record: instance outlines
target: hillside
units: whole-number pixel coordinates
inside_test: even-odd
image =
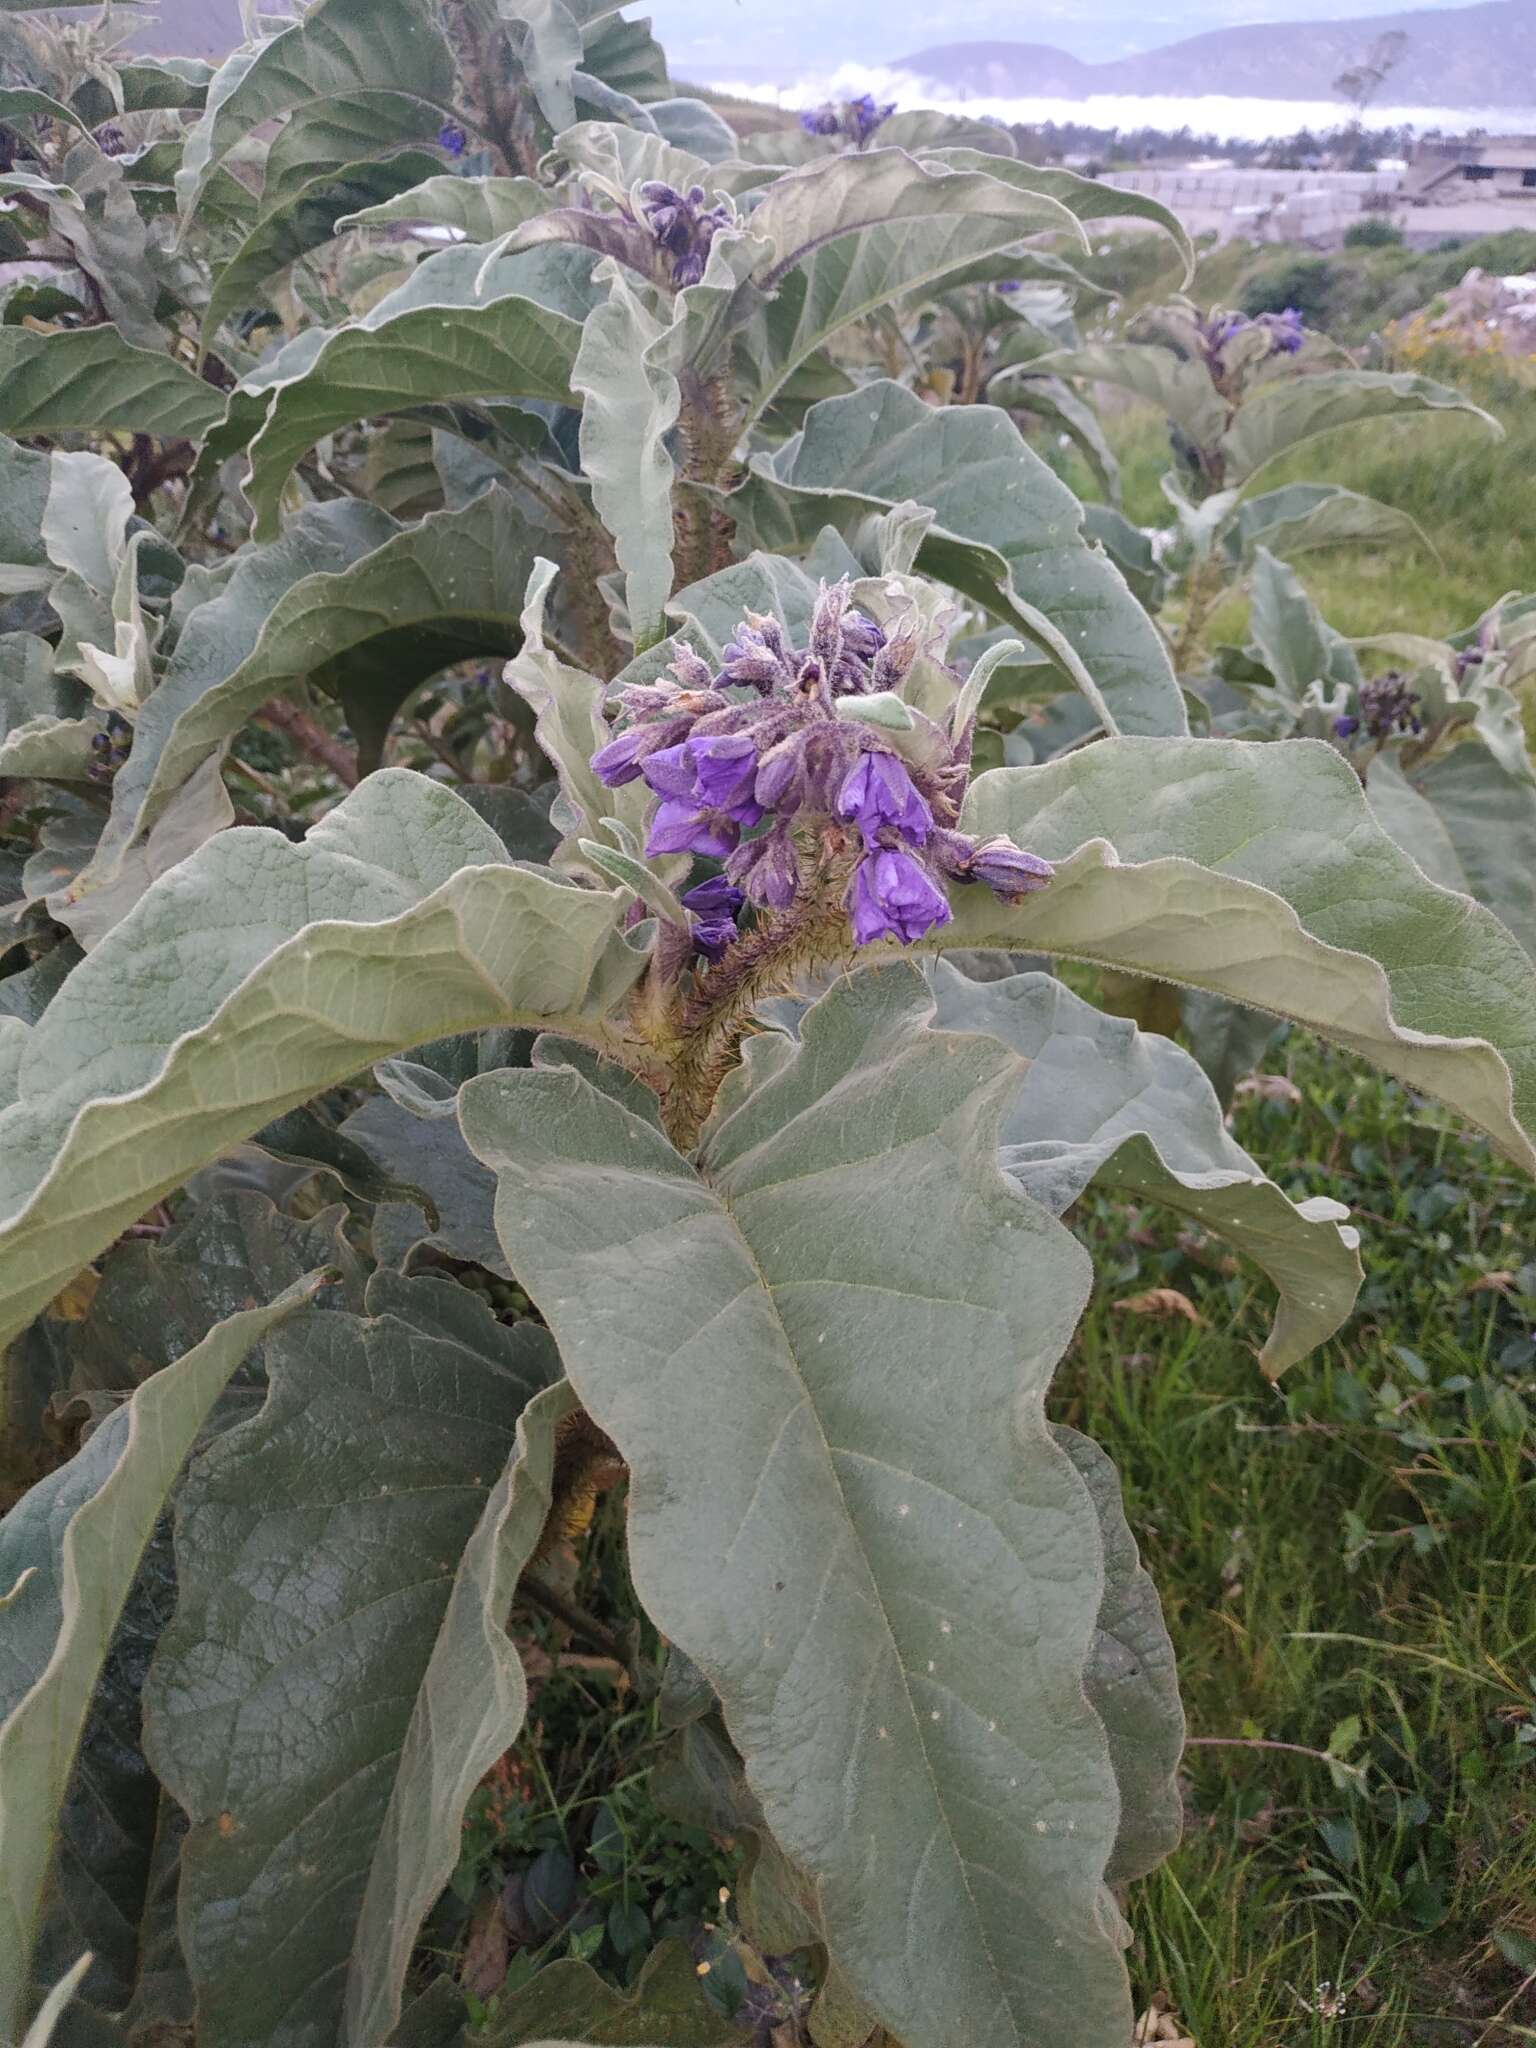
[[[945,43],[897,60],[901,68],[949,89],[993,94],[1083,97],[1097,93],[1149,95],[1221,94],[1264,98],[1330,99],[1339,73],[1360,61],[1376,37],[1397,30],[1410,38],[1382,98],[1391,104],[1471,107],[1528,106],[1536,99],[1536,0],[1483,0],[1481,4],[1441,11],[1418,9],[1333,22],[1254,24],[1212,31],[1151,51],[1106,63],[1085,63],[1044,45],[1006,42]]]
[[[128,36],[128,47],[154,54],[196,57],[212,60],[222,59],[243,40],[239,0],[158,0],[151,17]],[[51,19],[69,19],[75,12],[86,21],[100,15],[99,7],[48,11]],[[289,13],[288,0],[261,0],[261,12],[267,16]]]

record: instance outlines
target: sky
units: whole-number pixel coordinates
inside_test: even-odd
[[[937,42],[992,39],[1049,43],[1091,62],[1155,47],[1207,29],[1264,19],[1339,19],[1396,10],[1405,0],[1210,0],[1153,0],[1149,7],[1133,11],[1121,0],[970,0],[942,9],[929,0],[760,0],[645,0],[644,8],[668,51],[674,75],[706,78],[795,77],[845,64],[883,65]],[[1456,4],[1456,0],[1428,0],[1431,5]]]

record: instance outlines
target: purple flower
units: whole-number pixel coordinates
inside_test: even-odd
[[[467,147],[468,139],[466,132],[458,123],[450,121],[443,124],[438,133],[438,144],[454,159],[462,157]]]
[[[759,762],[758,747],[749,732],[737,732],[690,738],[684,751],[696,775],[696,792],[698,800],[718,809],[733,811],[751,803]]]
[[[739,936],[734,918],[746,902],[743,892],[723,876],[715,876],[685,892],[680,901],[691,912],[690,927],[695,949],[699,955],[713,963],[718,961]]]
[[[661,804],[652,823],[645,850],[648,857],[668,853],[690,852],[712,858],[723,858],[735,848],[740,836],[740,825],[735,819],[682,800],[666,800]]]
[[[704,273],[710,246],[717,230],[732,223],[733,216],[727,205],[705,206],[706,193],[701,186],[691,186],[685,194],[660,180],[648,180],[639,187],[640,210],[644,223],[660,248],[672,259],[672,282],[678,289],[699,282]]]
[[[1303,316],[1298,308],[1288,307],[1278,314],[1264,314],[1256,324],[1263,326],[1270,336],[1273,349],[1276,353],[1295,354],[1303,347],[1305,339]]]
[[[1050,863],[1020,848],[1007,836],[996,836],[978,845],[967,862],[967,878],[985,885],[1005,901],[1016,902],[1026,895],[1044,888],[1055,873]]]
[[[1360,722],[1357,717],[1346,715],[1334,719],[1332,730],[1335,736],[1342,740],[1351,738],[1360,730]]]
[[[857,146],[862,146],[880,125],[896,111],[895,103],[876,104],[871,94],[865,93],[849,101],[844,111],[843,131]]]
[[[643,764],[642,772],[648,785],[661,797],[692,802],[703,801],[697,787],[697,776],[689,751],[689,742],[684,741],[652,752]]]
[[[856,610],[848,610],[842,618],[842,639],[844,652],[861,661],[872,661],[886,643],[886,633],[878,624]]]
[[[592,758],[592,767],[599,780],[609,787],[619,787],[634,781],[646,770],[646,762],[663,748],[670,733],[678,729],[676,719],[660,723],[632,725],[599,750]]]
[[[882,848],[866,855],[857,865],[847,899],[856,944],[865,945],[889,936],[907,944],[914,943],[932,929],[951,920],[950,905],[924,865],[903,851]]]
[[[787,827],[781,826],[739,847],[726,864],[730,879],[740,883],[749,900],[763,908],[785,909],[792,903],[799,887],[799,872],[792,839]]]
[[[836,136],[840,131],[840,118],[838,108],[829,102],[816,108],[803,111],[800,116],[801,127],[808,135],[826,137]]]
[[[882,828],[890,828],[914,845],[926,844],[934,823],[931,806],[917,789],[906,766],[893,754],[869,750],[862,752],[837,792],[837,814],[857,823],[867,842],[874,844]]]

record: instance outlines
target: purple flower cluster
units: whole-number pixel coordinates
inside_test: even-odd
[[[707,208],[705,188],[695,185],[683,193],[662,181],[652,180],[641,185],[638,194],[643,222],[660,248],[671,258],[672,281],[679,289],[701,281],[714,235],[721,228],[732,224],[733,215],[724,203]]]
[[[443,124],[439,131],[437,139],[440,147],[452,158],[457,159],[463,156],[468,145],[468,137],[465,130],[457,123],[451,121]]]
[[[793,649],[777,618],[749,613],[726,644],[718,672],[686,645],[672,661],[670,677],[619,692],[629,723],[592,758],[596,775],[609,787],[643,779],[658,799],[647,836],[647,855],[691,853],[724,863],[724,873],[685,893],[696,953],[711,963],[721,958],[737,935],[736,917],[749,904],[762,911],[787,913],[809,885],[807,874],[846,873],[846,855],[855,855],[843,898],[858,945],[889,937],[910,944],[951,918],[944,878],[979,882],[1010,902],[1046,885],[1052,867],[1002,837],[979,843],[954,829],[968,774],[969,733],[954,741],[915,712],[911,755],[898,752],[879,727],[838,715],[838,699],[896,691],[920,652],[917,628],[907,622],[888,631],[851,607],[847,580],[820,590],[805,649]]]
[[[858,148],[862,148],[880,125],[896,111],[896,103],[877,103],[870,94],[866,93],[844,102],[828,102],[800,114],[800,123],[805,132],[814,136],[829,138],[841,136]]]
[[[1358,714],[1343,716],[1334,721],[1334,735],[1343,741],[1361,734],[1377,742],[1385,742],[1397,734],[1419,735],[1423,732],[1422,700],[1400,673],[1394,671],[1361,685],[1358,694]]]
[[[1240,336],[1260,331],[1268,337],[1270,353],[1292,355],[1300,352],[1305,340],[1303,316],[1298,309],[1291,307],[1278,314],[1270,313],[1251,319],[1238,313],[1217,313],[1204,320],[1200,326],[1201,347],[1207,363],[1214,370],[1219,370],[1221,356],[1226,347]]]

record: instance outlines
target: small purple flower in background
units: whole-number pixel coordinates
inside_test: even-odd
[[[693,185],[685,194],[659,180],[650,180],[639,186],[640,211],[646,226],[659,247],[672,259],[672,281],[678,289],[698,283],[703,277],[713,236],[721,227],[731,225],[733,216],[727,204],[705,207],[705,188]]]
[[[947,899],[925,866],[911,855],[900,850],[880,848],[866,855],[858,864],[847,897],[855,942],[861,946],[889,936],[905,944],[915,943],[933,929],[949,921],[952,913]]]
[[[456,160],[464,155],[468,145],[468,137],[466,132],[457,122],[448,121],[440,128],[437,139],[439,145],[448,155]]]
[[[857,148],[862,148],[882,123],[896,112],[896,103],[877,103],[870,94],[865,93],[843,102],[828,102],[800,113],[800,124],[807,134],[828,139],[840,136]]]
[[[121,156],[127,152],[128,144],[122,129],[115,124],[108,123],[94,130],[94,139],[103,154],[114,157]]]
[[[1422,700],[1399,672],[1392,671],[1360,686],[1358,693],[1358,715],[1346,715],[1335,720],[1333,728],[1336,737],[1346,741],[1362,732],[1371,740],[1382,743],[1397,735],[1420,735],[1424,730]]]
[[[642,778],[658,799],[646,842],[647,855],[690,853],[725,862],[725,875],[686,893],[694,960],[717,963],[737,937],[736,916],[746,904],[765,914],[793,917],[806,888],[839,887],[859,945],[890,937],[908,945],[951,918],[944,878],[981,885],[1015,903],[1051,880],[1050,865],[1000,837],[979,843],[955,829],[968,775],[970,735],[955,738],[913,710],[908,752],[863,720],[840,715],[840,701],[897,689],[928,640],[915,614],[883,627],[852,606],[850,584],[822,585],[801,649],[774,616],[750,614],[734,629],[715,672],[692,647],[677,648],[669,677],[623,687],[618,695],[631,722],[593,756],[596,773],[609,786]]]
[[[1294,354],[1302,349],[1305,339],[1303,317],[1298,308],[1288,307],[1278,314],[1263,314],[1255,324],[1264,328],[1270,336],[1273,350],[1277,353]]]

